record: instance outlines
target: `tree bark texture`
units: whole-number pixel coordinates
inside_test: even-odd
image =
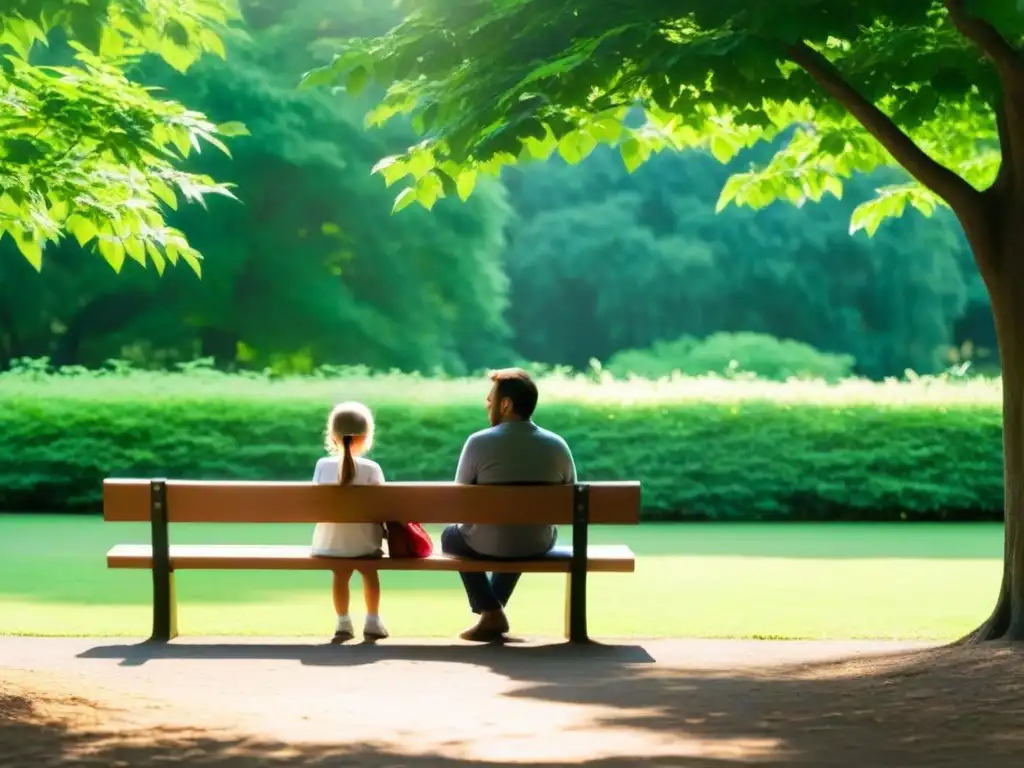
[[[1024,220],[1016,219],[1000,232],[989,231],[984,240],[995,245],[998,250],[993,253],[977,252],[978,262],[994,266],[988,280],[1001,361],[1004,465],[1004,512],[1005,530],[1003,575],[996,606],[990,618],[969,638],[976,641],[1001,640],[1024,641],[1024,240],[1020,240],[1020,231],[1024,226]],[[1016,209],[1024,215],[1024,199]],[[1012,189],[1008,188],[1002,194],[1013,195]]]

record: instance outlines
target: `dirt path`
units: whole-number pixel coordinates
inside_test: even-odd
[[[288,766],[299,760],[318,766],[359,766],[363,768],[575,765],[716,768],[745,765],[903,768],[982,765],[993,768],[1024,765],[1024,650],[1004,648],[954,650],[880,643],[662,641],[585,649],[529,643],[496,648],[437,643],[400,643],[337,648],[285,641],[193,640],[158,648],[104,640],[0,638],[0,766],[103,765],[187,764],[219,768]]]

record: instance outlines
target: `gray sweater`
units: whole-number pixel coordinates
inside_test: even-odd
[[[563,438],[527,420],[504,423],[471,435],[463,447],[456,475],[456,483],[473,484],[547,483],[556,484],[571,484],[576,482],[576,471],[571,451]],[[553,526],[464,524],[459,527],[469,548],[482,555],[511,558],[539,556],[553,547],[556,533]]]

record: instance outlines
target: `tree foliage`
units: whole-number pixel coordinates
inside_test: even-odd
[[[361,0],[307,0],[287,4],[249,0],[242,4],[247,35],[232,35],[227,42],[228,60],[208,56],[181,74],[152,61],[143,61],[138,76],[164,89],[168,96],[218,118],[243,120],[252,134],[232,142],[233,159],[219,152],[192,153],[183,168],[190,173],[233,180],[237,200],[211,199],[209,212],[196,205],[170,212],[168,223],[186,233],[192,245],[210,255],[201,283],[185,270],[173,270],[162,278],[130,262],[120,275],[81,257],[73,240],[50,250],[47,270],[37,277],[23,264],[0,258],[0,367],[13,358],[48,356],[57,364],[102,365],[106,359],[126,357],[148,365],[171,365],[200,356],[213,357],[220,365],[302,372],[319,363],[366,364],[378,369],[460,370],[484,365],[503,350],[508,333],[503,317],[508,287],[500,259],[508,207],[500,184],[492,183],[465,206],[444,202],[431,214],[421,210],[400,219],[391,217],[391,196],[369,173],[379,156],[407,145],[415,135],[399,122],[368,134],[361,119],[370,102],[294,87],[301,73],[325,58],[316,49],[324,35],[359,34],[388,28],[396,19],[387,9]]]
[[[0,236],[9,235],[36,270],[42,267],[44,250],[71,235],[79,245],[94,248],[117,271],[127,258],[144,265],[151,261],[158,271],[182,258],[198,273],[200,256],[180,230],[167,224],[163,213],[181,200],[200,203],[208,194],[231,195],[229,187],[205,175],[181,171],[181,163],[205,143],[227,151],[222,138],[245,132],[238,123],[215,125],[202,114],[173,101],[160,98],[131,75],[146,54],[155,54],[172,67],[183,72],[204,53],[225,54],[220,35],[236,17],[235,0],[10,0],[0,12],[0,125]]]
[[[485,178],[468,203],[438,199],[431,215],[415,207],[390,217],[393,193],[368,174],[375,161],[418,140],[408,115],[367,130],[362,117],[380,95],[371,85],[360,95],[294,88],[299,73],[330,59],[334,38],[384,33],[401,20],[388,6],[368,0],[305,0],[297,3],[245,0],[241,6],[247,33],[227,36],[228,61],[206,56],[181,74],[151,56],[134,67],[132,78],[163,88],[166,96],[220,120],[241,119],[253,133],[232,142],[233,159],[219,152],[192,153],[181,170],[235,181],[238,200],[212,198],[209,211],[184,205],[166,219],[211,258],[199,283],[187,271],[175,270],[161,279],[130,261],[117,277],[99,260],[83,259],[73,237],[47,250],[47,269],[37,277],[23,260],[0,257],[0,367],[17,358],[49,356],[56,364],[100,365],[113,356],[156,367],[210,355],[222,366],[301,371],[321,363],[357,363],[379,368],[459,371],[492,364],[511,347],[526,360],[585,368],[590,360],[687,336],[752,331],[801,341],[828,352],[855,357],[857,373],[874,377],[939,371],[948,365],[950,342],[973,341],[982,353],[993,346],[986,297],[953,219],[943,211],[929,224],[915,214],[881,231],[872,239],[846,236],[851,211],[879,188],[904,183],[905,177],[889,169],[850,177],[843,201],[825,200],[811,217],[783,203],[757,211],[730,207],[714,216],[715,201],[728,177],[765,163],[798,132],[792,129],[719,165],[710,148],[660,154],[629,175],[616,148],[598,147],[574,167],[557,152],[547,161],[504,170],[499,184]],[[634,108],[626,124],[641,127],[646,116]]]
[[[796,133],[767,163],[732,177],[722,191],[721,202],[761,207],[778,198],[797,203],[842,195],[844,183],[856,173],[899,164],[925,183],[902,182],[886,186],[854,212],[850,228],[873,233],[883,218],[901,215],[908,205],[926,213],[994,180],[1000,160],[995,119],[990,107],[1001,93],[996,73],[963,30],[977,26],[1018,39],[1024,34],[1024,19],[1013,3],[1000,1],[882,0],[781,0],[771,3],[725,0],[548,3],[541,0],[406,0],[407,20],[386,36],[352,42],[329,66],[309,73],[306,83],[341,83],[353,90],[375,81],[389,88],[372,121],[410,112],[423,130],[424,141],[379,165],[387,183],[409,179],[398,200],[432,204],[440,190],[468,187],[477,172],[499,173],[501,166],[558,153],[576,163],[602,142],[616,144],[627,168],[633,170],[659,150],[707,147],[721,162],[796,125]],[[641,104],[645,119],[638,125],[626,121],[632,107]]]

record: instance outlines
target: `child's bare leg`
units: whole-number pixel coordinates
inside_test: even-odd
[[[346,642],[354,637],[354,631],[351,619],[349,615],[350,595],[349,583],[353,572],[352,569],[341,569],[333,572],[332,596],[337,619],[334,636],[330,642],[337,644]]]
[[[385,638],[389,636],[387,631],[379,616],[381,593],[379,575],[376,569],[361,569],[360,573],[362,578],[364,595],[367,613],[364,628],[364,638],[371,641]]]
[[[380,610],[381,592],[379,575],[376,569],[367,569],[365,570],[360,570],[363,584],[363,591],[367,614],[372,615],[378,615]]]
[[[336,615],[340,617],[348,615],[350,607],[350,594],[349,583],[353,572],[352,569],[342,569],[333,571],[332,596]]]

